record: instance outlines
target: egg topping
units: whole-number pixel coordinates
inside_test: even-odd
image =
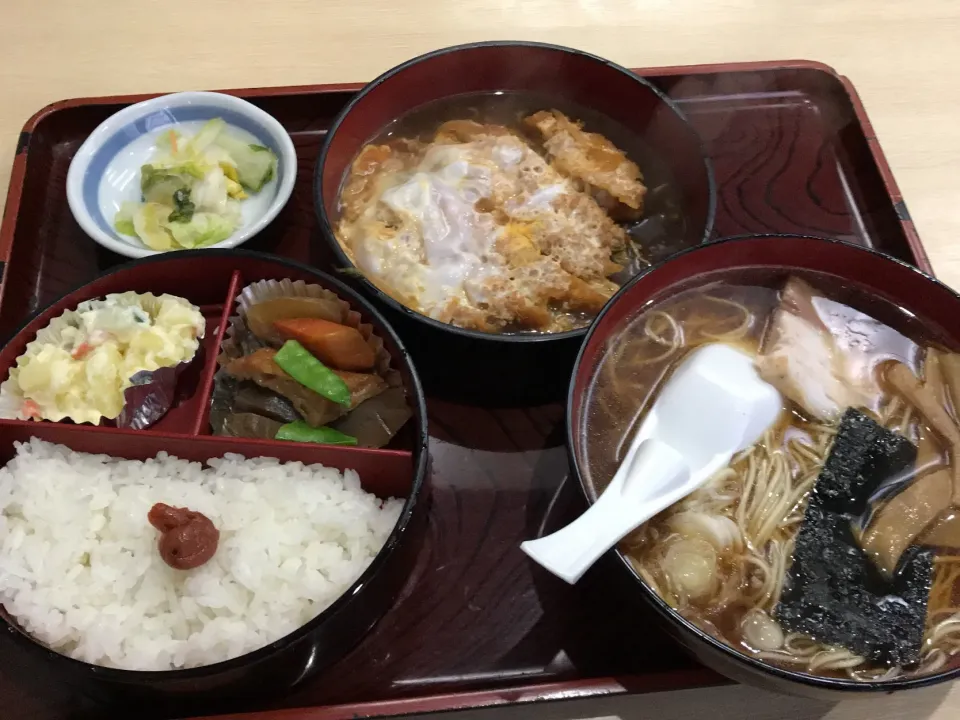
[[[519,330],[559,331],[581,325],[604,304],[618,287],[607,277],[622,268],[610,258],[627,243],[623,228],[614,222],[578,178],[560,172],[523,137],[501,126],[455,120],[440,126],[431,142],[402,141],[365,147],[354,162],[341,194],[342,216],[336,237],[355,265],[380,288],[410,308],[441,321],[488,332]]]

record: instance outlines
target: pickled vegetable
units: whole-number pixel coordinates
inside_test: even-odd
[[[256,193],[275,176],[278,159],[275,154],[268,148],[232,137],[223,118],[210,119],[191,139],[184,138],[174,128],[161,133],[156,143],[156,151],[150,162],[141,167],[140,187],[143,203],[125,203],[114,218],[114,226],[120,233],[136,236],[153,250],[168,250],[200,247],[222,241],[232,235],[243,222],[239,202],[247,197],[244,187]]]
[[[277,165],[277,157],[270,149],[262,145],[245,143],[239,139],[223,134],[216,139],[216,143],[228,152],[235,165],[239,182],[256,193],[275,176]]]

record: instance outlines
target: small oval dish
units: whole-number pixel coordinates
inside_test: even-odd
[[[185,92],[156,97],[124,108],[99,125],[84,142],[71,162],[67,177],[67,196],[70,210],[83,230],[100,245],[123,256],[137,258],[177,249],[237,247],[258,233],[275,218],[291,196],[296,175],[296,156],[291,138],[277,120],[252,104],[231,95],[209,92]]]

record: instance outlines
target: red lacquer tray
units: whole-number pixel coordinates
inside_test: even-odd
[[[518,549],[518,543],[582,510],[578,492],[567,483],[561,387],[554,405],[492,410],[428,398],[433,495],[427,538],[401,600],[348,657],[285,697],[237,709],[227,697],[215,713],[247,713],[248,720],[328,720],[695,687],[723,681],[690,659],[659,631],[638,600],[612,586],[619,576],[599,566],[573,589],[535,570]],[[799,61],[644,69],[638,70],[674,98],[701,134],[714,168],[719,193],[714,234],[720,236],[754,232],[827,235],[874,247],[930,272],[931,268],[859,99],[849,82],[821,64]],[[111,113],[146,96],[72,99],[44,108],[26,124],[20,139],[0,235],[0,260],[5,264],[0,302],[0,337],[6,338],[34,312],[123,259],[106,252],[84,235],[66,207],[65,182],[68,163],[86,136]],[[293,198],[274,224],[244,248],[288,256],[329,270],[331,259],[317,252],[310,235],[318,232],[312,205],[312,170],[327,128],[358,85],[233,90],[275,116],[291,133],[298,153],[299,175]],[[17,718],[105,717],[103,713],[42,673],[24,672],[10,643],[0,641],[0,707]]]

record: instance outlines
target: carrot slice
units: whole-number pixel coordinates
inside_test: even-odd
[[[318,318],[292,318],[273,321],[274,328],[285,339],[296,340],[320,360],[335,369],[351,371],[361,371],[374,369],[375,357],[373,350],[367,343],[360,332],[353,328]]]
[[[72,358],[76,360],[83,359],[93,348],[92,344],[85,342],[83,342],[75,348],[71,355]]]
[[[40,419],[41,415],[40,406],[33,399],[25,399],[22,405],[22,412],[26,417],[34,419]]]

